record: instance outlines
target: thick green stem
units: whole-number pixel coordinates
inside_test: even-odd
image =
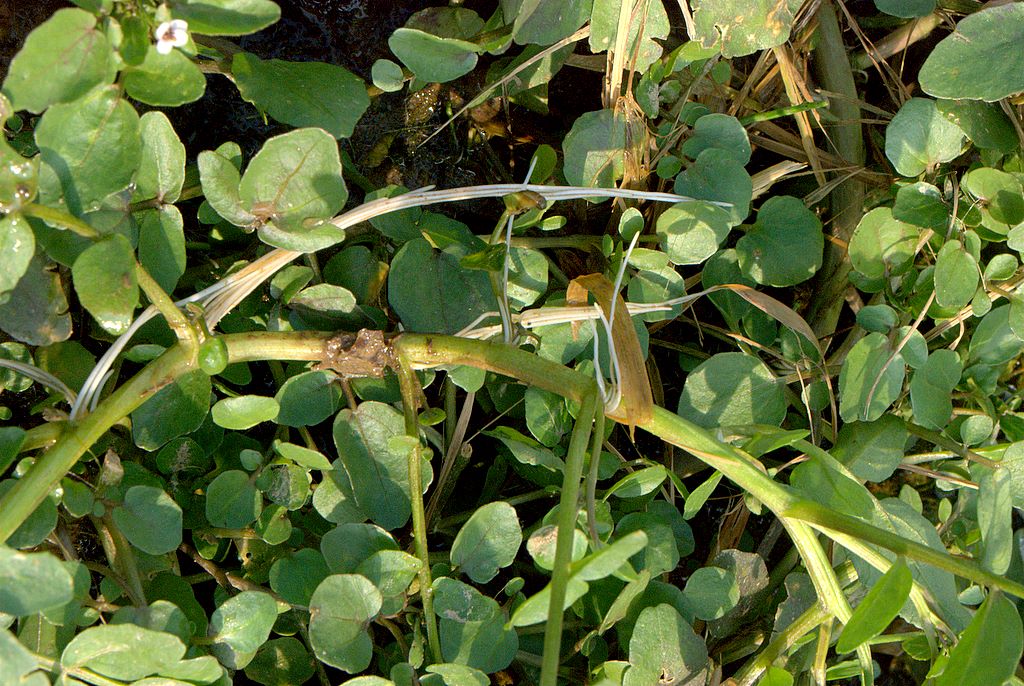
[[[818,79],[827,90],[837,94],[830,102],[830,110],[838,121],[831,129],[830,136],[840,157],[854,167],[863,167],[865,156],[858,94],[832,0],[822,0],[818,12],[818,38],[814,54],[814,63]],[[855,176],[842,182],[831,193],[832,218],[831,233],[835,240],[826,243],[824,263],[815,280],[815,297],[806,318],[819,338],[833,335],[844,300],[844,292],[848,285],[847,276],[851,267],[847,250],[849,240],[862,215],[864,200],[864,184]]]
[[[544,635],[544,650],[541,669],[540,686],[555,686],[558,675],[565,599],[571,570],[573,544],[583,466],[595,415],[598,410],[598,395],[596,385],[584,396],[571,437],[567,453],[557,520],[556,548],[550,585],[551,589],[547,622]]]
[[[421,562],[418,574],[424,620],[430,652],[434,663],[443,662],[433,604],[433,594],[423,495],[421,449],[417,411],[417,399],[422,390],[414,373],[406,360],[399,354],[398,376],[403,400],[406,433],[416,441],[410,453],[408,468],[414,543],[417,555]]]
[[[183,374],[194,369],[182,347],[175,346],[147,366],[97,407],[95,411],[77,423],[69,424],[58,440],[0,500],[0,542],[5,542],[45,498],[86,451],[111,427],[129,414],[151,396]],[[304,332],[291,333],[251,333],[227,335],[223,339],[228,348],[230,362],[276,359],[301,360],[325,360],[325,343],[331,334]]]

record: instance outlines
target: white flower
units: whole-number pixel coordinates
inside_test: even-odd
[[[188,41],[188,37],[187,33],[188,25],[186,21],[178,19],[161,23],[153,33],[157,41],[157,51],[161,54],[169,54],[176,47],[184,46]]]

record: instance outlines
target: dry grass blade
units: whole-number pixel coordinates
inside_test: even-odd
[[[611,323],[612,340],[609,348],[617,357],[621,376],[619,383],[620,399],[618,404],[606,412],[607,416],[629,427],[631,438],[636,425],[648,422],[653,415],[653,397],[643,354],[625,302],[615,290],[614,286],[603,274],[590,274],[579,277],[571,282],[567,291],[567,301],[571,304],[586,304],[585,292],[592,294]]]

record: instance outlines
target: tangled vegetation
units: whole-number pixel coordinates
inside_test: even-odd
[[[73,0],[27,34],[0,87],[0,679],[3,684],[196,685],[238,683],[456,686],[526,684],[787,686],[832,683],[1021,685],[1024,473],[1024,415],[1019,388],[1024,337],[1024,3],[961,0],[500,0],[390,9],[401,16],[364,64],[311,61],[266,48],[283,9],[269,0]],[[209,140],[229,124],[239,139]]]

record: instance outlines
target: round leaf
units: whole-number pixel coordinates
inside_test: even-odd
[[[703,673],[707,669],[708,655],[706,646],[675,608],[666,603],[642,609],[636,621],[629,643],[629,660],[631,664],[657,676],[664,683],[686,683]]]
[[[388,299],[408,331],[455,333],[495,306],[494,298],[487,275],[484,271],[463,269],[459,261],[467,251],[461,245],[452,245],[443,250],[436,250],[423,238],[408,241],[393,259],[388,279]]]
[[[89,311],[104,330],[113,335],[119,335],[125,332],[131,323],[134,310],[138,303],[139,289],[136,275],[135,256],[130,242],[122,234],[114,234],[88,247],[78,258],[72,267],[72,273],[75,289],[84,307]]]
[[[522,542],[522,531],[514,508],[506,502],[493,502],[478,508],[460,530],[451,547],[451,562],[478,584],[487,583],[496,576],[498,570],[512,564]]]
[[[6,539],[6,544],[14,548],[22,549],[35,547],[47,538],[57,524],[57,501],[53,495],[48,495],[42,501],[10,536]],[[0,481],[0,498],[13,488],[16,482],[12,479]]]
[[[266,641],[277,617],[277,603],[270,594],[257,591],[244,591],[226,600],[213,612],[209,626],[208,633],[215,645],[224,644],[237,653],[253,653]]]
[[[211,384],[210,377],[199,369],[178,377],[174,382],[163,388],[131,414],[133,437],[136,445],[144,450],[155,451],[172,439],[192,432],[199,428],[209,412]]]
[[[1024,7],[1016,2],[1000,6],[990,7],[964,18],[957,26],[956,31],[939,42],[923,64],[918,77],[923,91],[935,97],[956,99],[961,98],[994,102],[1007,96],[1024,90],[1024,73],[1018,67],[1024,60]]]
[[[626,144],[626,122],[622,115],[608,109],[585,113],[576,119],[564,140],[564,175],[571,185],[582,186],[611,187],[624,173],[624,148]]]
[[[715,620],[721,618],[739,602],[740,593],[735,576],[730,570],[712,566],[696,569],[687,580],[684,592],[687,603],[697,618],[707,621]]]
[[[419,81],[443,83],[454,80],[472,71],[477,63],[477,46],[470,42],[454,38],[445,38],[416,29],[403,27],[396,30],[388,39],[388,44],[391,50],[416,76]]]
[[[351,574],[330,575],[318,586],[310,601],[309,638],[316,656],[325,663],[349,673],[357,673],[367,668],[372,656],[372,643],[366,631],[369,622],[377,615],[382,603],[382,596],[376,587],[363,576]]]
[[[262,501],[260,495],[246,473],[238,470],[229,470],[218,475],[208,486],[206,496],[206,518],[212,525],[227,528],[243,528],[256,520],[262,508]]]
[[[29,268],[35,251],[35,238],[31,228],[26,220],[18,214],[9,214],[0,220],[0,260],[6,267],[0,271],[0,296],[12,291]]]
[[[673,205],[657,217],[656,228],[661,247],[674,265],[690,265],[699,264],[713,255],[727,236],[731,227],[730,213],[718,206],[697,200],[678,203]]]
[[[370,105],[364,82],[345,68],[322,62],[292,62],[280,60],[263,60],[249,52],[237,52],[232,60],[232,72],[241,96],[277,120],[295,127],[320,127],[338,138],[351,136],[356,123]]]
[[[279,6],[271,0],[189,0],[188,2],[175,5],[174,16],[188,22],[190,30],[200,34],[238,36],[254,33],[278,21],[281,13]]]
[[[75,8],[65,8],[57,11],[46,21],[29,34],[22,48],[11,62],[2,89],[15,110],[28,110],[34,113],[40,113],[53,103],[68,102],[80,97],[97,85],[111,82],[115,75],[113,52],[104,33],[96,28],[96,17],[91,13]]]
[[[973,297],[980,277],[978,266],[974,258],[957,239],[946,242],[940,250],[936,260],[934,275],[935,293],[935,301],[942,307],[958,309],[968,304]]]
[[[279,410],[278,402],[273,398],[251,395],[246,395],[221,399],[211,409],[213,421],[219,426],[233,430],[243,430],[277,417]]]
[[[131,544],[152,555],[160,555],[176,549],[182,541],[182,511],[179,505],[162,490],[151,486],[138,485],[130,487],[125,494],[123,506],[115,508],[112,515],[115,523]]]
[[[776,380],[766,365],[755,357],[738,352],[717,354],[699,365],[687,376],[677,410],[679,415],[701,426],[710,428],[725,425],[749,424],[756,423],[780,425],[785,416],[786,404],[782,383]]]
[[[45,202],[55,202],[61,196],[73,214],[96,209],[107,196],[127,188],[140,162],[141,150],[138,115],[133,107],[121,98],[119,89],[112,86],[96,89],[75,102],[53,105],[43,114],[35,131],[35,139],[40,151],[40,197]]]
[[[21,553],[0,544],[0,612],[17,617],[29,615],[45,610],[61,606],[72,600],[73,594],[72,578],[60,561],[50,553]]]
[[[310,219],[325,219],[331,217],[343,207],[348,195],[342,176],[342,170],[336,139],[322,129],[306,128],[293,131],[268,139],[251,161],[241,179],[238,190],[242,203],[252,211],[268,217],[279,229],[303,233],[303,221]]]
[[[741,269],[760,284],[779,287],[788,287],[805,281],[813,276],[821,266],[823,257],[824,239],[820,220],[799,199],[788,196],[777,196],[769,199],[762,205],[753,228],[737,242],[736,249]]]
[[[313,660],[302,643],[294,637],[274,638],[260,646],[254,658],[244,669],[246,677],[265,686],[288,686],[305,683],[316,673]]]
[[[901,355],[893,353],[889,340],[881,333],[870,333],[855,344],[843,364],[840,374],[840,415],[844,421],[873,421],[879,418],[900,393],[905,375],[905,365]]]
[[[902,176],[915,177],[942,162],[948,162],[959,155],[964,136],[963,131],[940,113],[934,100],[922,98],[912,98],[901,107],[886,129],[885,155]]]
[[[147,50],[144,61],[139,65],[126,69],[124,73],[124,84],[127,94],[134,99],[152,106],[174,107],[198,100],[203,96],[206,86],[206,78],[197,65],[186,55],[178,50],[173,50],[167,54],[160,54],[152,44]]]
[[[701,117],[695,122],[691,136],[684,144],[682,148],[683,153],[692,159],[696,159],[703,150],[710,148],[719,148],[736,159],[741,165],[746,165],[750,161],[751,149],[746,131],[736,118],[725,114],[713,113]]]
[[[723,208],[730,214],[730,224],[734,226],[739,224],[748,216],[753,190],[751,178],[742,165],[733,155],[719,148],[708,148],[700,153],[694,163],[675,178],[674,193],[696,199],[729,203],[730,207]]]
[[[692,4],[696,39],[706,48],[718,48],[726,58],[742,56],[783,44],[788,40],[794,17],[794,5],[779,3],[774,0],[695,0]]]
[[[849,249],[851,263],[858,272],[871,279],[881,278],[888,274],[895,275],[903,272],[911,265],[919,232],[914,226],[895,219],[890,208],[876,208],[864,215],[851,238]]]
[[[148,629],[132,624],[111,624],[88,628],[74,637],[67,645],[62,653],[60,663],[67,668],[84,667],[107,677],[131,682],[159,672],[180,660],[185,655],[185,646],[177,636]]]
[[[404,75],[400,66],[391,60],[385,59],[378,59],[373,64],[371,70],[371,76],[374,86],[386,92],[394,92],[399,90],[403,87],[404,81]]]

